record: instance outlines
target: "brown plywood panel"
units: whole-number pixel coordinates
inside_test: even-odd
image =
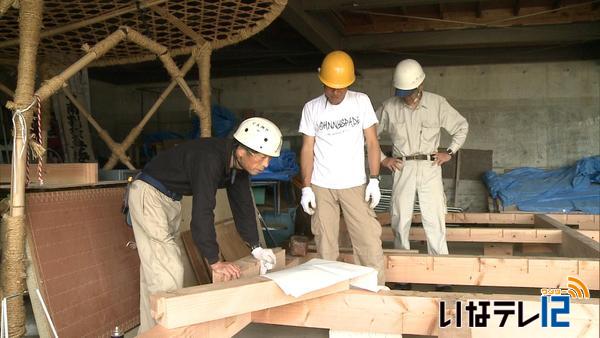
[[[98,182],[98,163],[61,163],[59,164],[47,163],[43,165],[43,175],[44,183],[52,185],[79,184],[93,184]],[[10,183],[11,177],[11,164],[0,164],[0,183]],[[37,172],[38,168],[36,163],[28,163],[29,168],[31,184],[39,184]]]
[[[120,211],[124,187],[114,188],[83,189],[34,193],[27,193],[27,216],[32,248],[33,263],[38,272],[39,284],[59,336],[64,337],[92,337],[109,336],[112,329],[117,325],[126,330],[131,329],[139,323],[139,260],[137,251],[126,247],[126,242],[134,240],[132,229],[127,226]]]

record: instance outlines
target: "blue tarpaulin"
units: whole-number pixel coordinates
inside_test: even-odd
[[[500,175],[492,171],[487,171],[484,175],[483,179],[492,197],[500,199],[505,206],[515,205],[519,210],[535,212],[564,212],[581,211],[587,213],[600,214],[600,156],[582,158],[575,165],[552,170],[545,170],[537,168],[524,167],[515,169],[507,173]]]
[[[296,154],[290,150],[282,150],[279,157],[275,157],[270,160],[269,165],[262,173],[251,177],[252,181],[266,181],[270,180],[289,181],[299,172],[299,167],[296,160]]]

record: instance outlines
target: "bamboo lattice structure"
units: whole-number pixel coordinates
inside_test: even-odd
[[[266,28],[283,10],[288,0],[201,1],[131,0],[98,1],[20,0],[18,10],[11,7],[15,1],[0,0],[0,60],[18,60],[18,79],[13,101],[6,104],[24,123],[14,125],[13,168],[11,175],[11,194],[10,211],[2,219],[3,235],[0,297],[22,293],[25,289],[24,249],[25,245],[25,184],[26,152],[19,151],[28,147],[28,133],[32,120],[35,96],[43,102],[62,89],[65,94],[96,130],[101,138],[111,148],[112,154],[104,169],[111,169],[120,161],[134,169],[126,154],[127,150],[175,86],[180,86],[201,121],[201,137],[210,136],[210,58],[213,50],[237,43]],[[96,67],[156,60],[162,61],[172,80],[143,118],[120,144],[114,141],[65,85],[68,80],[85,67]],[[48,79],[35,92],[36,56],[51,58],[54,54],[66,59],[78,59],[72,65]],[[13,297],[8,304],[11,319],[9,327],[10,337],[23,336],[25,315],[22,297]],[[200,85],[198,98],[183,78],[194,64],[198,64]],[[180,69],[172,58],[191,53],[187,62]],[[9,88],[3,85],[0,90],[12,94]],[[80,58],[82,47],[85,54]]]

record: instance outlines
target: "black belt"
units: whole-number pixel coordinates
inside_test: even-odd
[[[178,193],[170,191],[166,186],[156,179],[142,172],[140,172],[135,178],[143,181],[147,183],[152,186],[165,195],[175,201],[179,201],[182,199],[182,195]]]
[[[429,155],[421,154],[419,155],[415,155],[396,157],[399,159],[403,161],[412,160],[425,160],[434,161],[435,159],[435,155]]]

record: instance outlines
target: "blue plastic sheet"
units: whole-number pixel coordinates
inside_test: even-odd
[[[507,173],[499,175],[492,171],[485,172],[483,179],[492,197],[500,199],[505,206],[516,205],[519,210],[535,212],[564,212],[581,211],[587,213],[600,214],[600,155],[581,159],[575,165],[552,170],[548,170],[526,167],[518,168]]]
[[[290,150],[282,150],[280,156],[271,159],[267,168],[261,173],[251,177],[251,181],[267,181],[271,180],[286,181],[290,181],[299,171],[299,167],[296,160],[296,154]]]
[[[211,106],[211,110],[212,136],[222,138],[226,138],[236,125],[237,123],[237,118],[230,110],[225,107],[216,104]],[[194,139],[199,138],[200,130],[200,121],[195,114],[192,119],[192,131],[190,135],[190,139]]]

